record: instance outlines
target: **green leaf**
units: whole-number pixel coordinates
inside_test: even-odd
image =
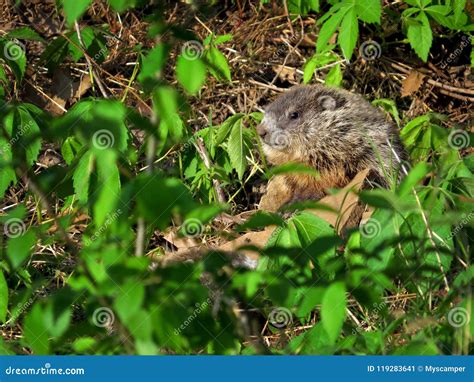
[[[72,345],[73,348],[75,353],[85,353],[95,346],[97,342],[97,340],[91,337],[81,337],[76,339]]]
[[[455,24],[458,24],[461,20],[463,14],[463,10],[465,9],[466,4],[466,0],[454,0],[453,6],[452,6],[454,9],[454,20]]]
[[[325,291],[323,287],[310,287],[305,290],[302,300],[300,304],[296,313],[297,317],[305,317],[316,308],[316,305],[321,304]]]
[[[269,170],[267,177],[269,178],[276,175],[281,174],[295,173],[299,173],[311,175],[317,178],[320,174],[312,167],[299,163],[293,162],[289,162],[284,164],[273,167]]]
[[[153,105],[157,116],[160,120],[165,122],[168,128],[175,126],[177,119],[179,119],[178,114],[178,95],[176,91],[173,87],[169,86],[159,86],[155,91],[153,95]]]
[[[80,159],[76,168],[74,172],[73,179],[73,184],[76,195],[79,201],[83,203],[87,203],[89,194],[89,190],[90,176],[92,172],[94,165],[94,156],[92,151],[87,151]]]
[[[210,73],[218,80],[224,80],[231,81],[231,74],[230,69],[225,56],[215,47],[211,46],[205,53],[205,57],[207,62]]]
[[[317,41],[316,47],[318,53],[323,51],[327,44],[330,39],[335,32],[342,20],[345,15],[350,8],[350,7],[345,6],[331,16],[323,25],[320,30]]]
[[[420,58],[425,62],[427,61],[429,52],[432,44],[432,31],[429,22],[428,18],[424,12],[420,12],[420,13],[415,20],[419,22],[410,23],[408,26],[407,36],[411,46],[415,51]]]
[[[357,13],[357,17],[364,22],[369,23],[375,23],[380,24],[381,14],[381,0],[357,0],[355,3],[355,8]]]
[[[107,150],[102,150],[96,153],[96,161],[99,189],[99,195],[93,206],[94,216],[94,222],[97,227],[101,227],[115,208],[120,195],[120,177],[117,162],[117,155],[115,151],[109,149]]]
[[[4,137],[0,136],[0,197],[2,197],[7,189],[12,183],[15,184],[17,179],[15,172],[11,164],[12,158],[11,144]]]
[[[338,65],[333,66],[326,76],[325,80],[325,84],[329,86],[333,86],[340,87],[342,84],[343,77],[340,64],[336,64]]]
[[[75,62],[78,62],[84,55],[84,49],[87,51],[92,44],[95,38],[93,28],[89,27],[86,27],[81,30],[82,45],[76,33],[70,33],[69,38],[72,42],[68,44],[69,52]]]
[[[430,166],[424,162],[420,162],[411,170],[407,176],[403,178],[403,180],[400,185],[398,191],[398,196],[403,196],[407,195],[412,192],[413,188],[422,180],[423,180],[426,175],[430,170]]]
[[[384,111],[388,112],[393,118],[399,127],[400,123],[400,118],[397,106],[394,100],[381,98],[383,99],[376,99],[372,101],[372,105],[381,107]]]
[[[77,19],[79,19],[89,6],[93,0],[64,0],[63,5],[64,12],[66,16],[66,20],[69,26],[72,26]]]
[[[141,69],[140,74],[136,77],[143,85],[148,81],[156,80],[164,66],[168,57],[169,49],[168,45],[161,43],[150,50],[146,56],[141,58]]]
[[[341,282],[337,282],[330,285],[327,289],[322,299],[321,310],[321,320],[324,328],[329,337],[330,341],[334,344],[339,336],[346,316],[346,297],[345,295],[346,291],[345,284]]]
[[[48,299],[46,305],[43,309],[43,320],[51,337],[58,338],[64,334],[70,325],[72,316],[71,305],[74,301],[71,297],[71,291],[62,288],[61,290],[57,291],[53,298]]]
[[[338,57],[334,53],[330,52],[326,52],[324,53],[317,53],[311,57],[311,59],[306,62],[304,67],[303,80],[305,84],[309,83],[316,69],[322,67],[326,65],[334,62],[338,60]]]
[[[39,303],[36,303],[24,320],[23,331],[25,341],[28,347],[30,347],[34,355],[45,355],[50,353],[49,331],[44,319],[44,313]]]
[[[200,58],[193,59],[195,60],[190,60],[180,55],[178,58],[176,66],[176,72],[177,78],[180,83],[189,93],[193,95],[197,93],[201,88],[205,81],[206,77],[206,66]]]
[[[68,137],[64,142],[61,147],[61,152],[62,156],[67,164],[71,166],[71,164],[82,147],[81,143],[74,137]]]
[[[228,136],[233,126],[240,120],[244,117],[244,113],[236,113],[227,119],[216,129],[215,138],[215,145],[220,145]]]
[[[25,49],[24,45],[17,41],[0,39],[0,58],[2,58],[12,70],[17,80],[17,81],[21,81],[24,75],[26,68],[27,63]]]
[[[16,38],[19,39],[38,41],[44,41],[44,39],[34,30],[28,27],[21,27],[8,32],[6,36],[9,38],[14,39]]]
[[[59,36],[51,42],[46,48],[40,57],[40,63],[47,68],[49,73],[52,73],[64,60],[67,56],[69,51],[69,43],[63,36]]]
[[[8,306],[8,301],[9,293],[8,286],[6,281],[2,270],[0,270],[0,321],[2,324],[5,323]]]
[[[289,0],[287,6],[288,6],[288,10],[290,14],[296,14],[305,15],[309,12],[312,11],[319,12],[319,0]]]
[[[229,139],[227,144],[228,148],[228,153],[231,164],[236,171],[240,180],[242,179],[247,166],[247,162],[246,155],[247,151],[244,143],[243,130],[244,127],[241,119],[238,119],[234,124],[232,129],[230,133]]]
[[[109,3],[115,11],[120,13],[123,12],[129,8],[134,7],[136,4],[136,0],[108,0]]]
[[[349,11],[345,15],[341,23],[340,30],[338,38],[338,42],[343,52],[344,56],[347,60],[351,59],[354,49],[356,45],[359,33],[358,24],[358,20],[356,15],[356,11],[355,7],[351,7]]]
[[[19,235],[15,234],[15,237],[11,237],[8,241],[7,246],[7,256],[11,264],[13,269],[18,268],[31,254],[32,248],[36,241],[35,233],[29,230],[27,232]],[[9,223],[7,220],[6,225],[20,224],[20,227],[18,231],[13,231],[13,228],[11,228],[12,232],[17,232],[19,233],[25,230],[24,223],[10,221]]]
[[[434,5],[425,9],[426,12],[430,14],[438,14],[442,16],[445,16],[451,12],[450,7],[442,5]]]
[[[114,303],[114,308],[118,315],[121,321],[128,322],[131,317],[139,310],[143,303],[145,294],[145,290],[143,285],[139,282],[133,281],[128,282],[120,287],[120,291]]]
[[[11,143],[12,142],[20,141],[22,147],[25,151],[27,165],[31,165],[35,162],[41,149],[41,141],[39,137],[40,129],[37,123],[28,110],[21,105],[18,109],[18,123],[14,126]],[[15,143],[13,143],[13,144],[15,148]]]

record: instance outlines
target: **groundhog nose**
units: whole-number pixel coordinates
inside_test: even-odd
[[[267,131],[265,125],[262,123],[260,123],[256,128],[257,134],[262,138],[264,138],[267,133]]]

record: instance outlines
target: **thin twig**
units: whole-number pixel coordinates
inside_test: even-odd
[[[79,42],[85,54],[84,55],[86,59],[91,74],[91,78],[92,82],[95,79],[98,86],[104,98],[109,98],[109,97],[101,80],[94,68],[90,58],[87,53],[85,45],[82,38],[79,25],[77,21],[75,21],[75,28],[78,39]]]

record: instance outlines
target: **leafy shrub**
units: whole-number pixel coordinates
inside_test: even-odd
[[[28,102],[6,102],[6,94],[12,91],[11,72],[19,85],[25,75],[27,59],[21,40],[42,40],[34,31],[24,27],[0,38],[2,92],[0,193],[26,185],[22,201],[5,210],[0,218],[3,228],[0,282],[0,319],[4,329],[20,326],[22,338],[0,343],[2,353],[67,354],[142,354],[206,352],[212,354],[413,354],[470,353],[473,327],[472,300],[473,155],[466,153],[473,136],[461,129],[449,132],[440,126],[440,115],[428,114],[404,122],[401,135],[413,161],[403,181],[389,190],[362,191],[359,197],[375,210],[363,227],[340,234],[330,223],[308,212],[296,212],[288,220],[272,214],[258,214],[246,225],[252,229],[278,225],[261,254],[262,262],[255,271],[232,266],[230,259],[217,251],[209,251],[202,261],[155,268],[163,249],[151,249],[155,232],[179,226],[183,234],[216,236],[208,222],[230,207],[222,204],[214,184],[217,180],[232,202],[256,173],[267,170],[259,161],[255,125],[261,120],[261,113],[237,113],[219,125],[195,131],[187,124],[188,97],[197,96],[210,75],[225,84],[232,80],[231,68],[219,47],[233,37],[209,35],[202,41],[173,25],[167,25],[156,9],[149,33],[153,37],[167,30],[172,36],[148,49],[138,45],[139,61],[132,74],[153,104],[148,118],[118,100],[91,97],[78,102],[63,115],[55,118]],[[338,44],[345,59],[350,59],[357,44],[360,23],[381,24],[381,1],[331,1],[324,4],[315,56],[304,67],[304,82],[309,82],[315,69],[341,60],[329,40],[339,27]],[[92,1],[64,1],[63,8],[70,31],[50,41],[41,59],[51,73],[64,62],[91,59],[99,63],[107,57],[111,33],[105,29],[84,27],[78,36],[74,26]],[[452,31],[473,31],[462,2],[409,1],[399,19],[415,52],[426,62],[431,44],[431,26],[433,21]],[[46,143],[60,148],[64,162],[37,173],[32,166]],[[323,9],[319,1],[288,1],[289,13],[308,14]],[[328,84],[341,85],[342,69],[337,63],[325,78]],[[155,158],[171,151],[177,154],[172,166],[157,166]],[[267,345],[258,337],[263,324],[279,339]],[[117,13],[143,3],[108,0]],[[59,247],[55,256],[36,255],[36,246]],[[162,73],[171,67],[180,87],[165,80]],[[385,99],[377,101],[399,119],[396,106]],[[395,309],[397,298],[411,301],[402,314]],[[71,229],[76,221],[87,223],[79,238]],[[136,130],[144,134],[144,145],[134,144]],[[91,68],[95,87],[99,80]],[[182,49],[172,56],[175,46]]]

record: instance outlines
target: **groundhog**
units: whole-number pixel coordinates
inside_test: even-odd
[[[357,173],[365,169],[370,168],[366,187],[388,187],[391,177],[398,177],[400,165],[406,158],[396,127],[386,117],[383,112],[374,107],[361,96],[342,89],[317,85],[294,87],[279,97],[265,108],[264,117],[257,130],[262,142],[264,153],[268,162],[274,166],[292,162],[302,163],[315,169],[319,173],[318,177],[300,173],[276,175],[268,183],[266,192],[261,199],[259,209],[270,211],[275,211],[288,204],[308,200],[318,200],[325,196],[328,189],[345,187]]]

